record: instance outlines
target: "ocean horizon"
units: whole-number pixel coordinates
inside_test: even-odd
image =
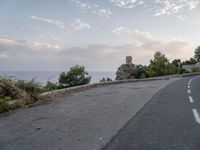
[[[30,80],[34,79],[38,82],[39,82],[43,85],[45,85],[47,82],[48,81],[55,83],[59,81],[58,80],[59,76],[62,71],[0,71],[0,76],[8,77],[20,80]],[[113,71],[88,71],[89,75],[92,77],[90,84],[91,83],[101,82],[100,81],[104,76],[104,78],[108,77],[112,79],[113,81],[115,78],[115,72]]]

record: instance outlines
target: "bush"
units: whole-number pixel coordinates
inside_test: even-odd
[[[99,81],[102,82],[108,82],[112,81],[112,78],[111,80],[108,76],[107,78],[103,78]]]
[[[30,99],[32,102],[37,101],[39,94],[43,92],[44,90],[42,86],[41,87],[40,83],[37,82],[33,79],[30,81],[19,80],[15,81],[15,86],[20,89],[24,91],[29,95]]]
[[[198,72],[200,72],[200,67],[193,67],[192,70],[193,73]]]
[[[185,74],[190,73],[190,72],[182,68],[181,68],[179,72],[181,74]]]
[[[8,111],[9,104],[8,104],[10,100],[11,102],[11,97],[3,97],[5,98],[0,98],[0,113]]]
[[[148,71],[147,71],[149,76],[152,77],[162,76],[166,75],[170,75],[175,74],[177,73],[177,69],[178,69],[174,63],[170,63],[166,56],[160,52],[159,51],[154,54],[154,59],[152,60],[150,60],[150,65],[148,67]]]
[[[8,111],[8,109],[13,109],[21,107],[34,102],[38,100],[38,95],[44,91],[44,88],[38,83],[34,80],[29,81],[17,80],[12,79],[4,77],[0,77],[0,112]],[[16,103],[8,108],[8,101],[12,101],[13,100],[17,100]]]
[[[91,78],[85,70],[85,67],[77,65],[76,66],[69,68],[71,69],[67,72],[66,73],[64,72],[61,73],[59,79],[59,83],[65,87],[70,87],[82,85],[87,84],[90,82]]]
[[[8,78],[2,77],[0,77],[0,98],[9,97],[13,100],[15,99],[19,99],[21,96],[21,92],[16,86],[15,88],[14,81]]]
[[[45,91],[50,91],[54,90],[59,89],[59,85],[57,83],[53,83],[48,81],[45,87],[44,86]]]
[[[136,65],[136,72],[135,77],[136,79],[140,79],[147,78],[148,77],[147,70],[148,69],[147,66],[140,65]]]
[[[140,77],[140,79],[144,79],[147,78],[146,74],[144,73],[142,73]]]

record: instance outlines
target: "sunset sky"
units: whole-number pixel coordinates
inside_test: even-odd
[[[177,58],[185,60],[193,56],[195,48],[200,44],[199,40],[200,34],[200,0],[0,0],[0,70],[65,70],[72,66],[77,64],[86,66],[87,70],[94,71],[115,71],[120,64],[124,63],[125,56],[130,55],[133,57],[133,63],[147,65],[155,52],[159,50],[163,52],[171,60]]]

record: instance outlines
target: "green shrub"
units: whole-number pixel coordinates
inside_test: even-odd
[[[136,65],[136,72],[134,77],[137,79],[141,79],[146,78],[148,77],[147,70],[148,69],[147,66],[140,65]]]
[[[99,81],[102,82],[108,82],[112,81],[112,78],[111,80],[108,76],[107,78],[103,78]]]
[[[192,70],[192,72],[200,72],[200,67],[193,67]]]
[[[146,76],[143,72],[140,77],[140,79],[145,79],[146,77]]]
[[[15,80],[8,78],[4,77],[0,77],[0,112],[2,112],[7,111],[8,107],[8,101],[17,100],[15,106],[12,107],[14,108],[9,107],[9,109],[13,109],[24,106],[28,104],[32,103],[38,100],[38,95],[44,91],[44,89],[39,83],[34,80],[28,81],[19,80]]]
[[[9,97],[13,100],[14,99],[19,99],[21,96],[21,92],[16,86],[15,88],[14,81],[8,78],[2,77],[0,77],[0,98]]]
[[[59,84],[58,86],[57,83],[53,83],[48,81],[45,87],[44,86],[45,91],[50,91],[55,90],[59,88]]]
[[[154,77],[166,75],[170,75],[175,74],[177,73],[177,69],[178,69],[174,63],[170,63],[166,56],[160,52],[159,51],[154,54],[154,59],[152,60],[150,60],[150,65],[148,67],[147,72],[149,76],[150,77]]]
[[[26,92],[29,96],[32,102],[37,101],[39,94],[43,92],[44,90],[42,86],[41,87],[40,83],[37,82],[33,79],[30,81],[19,80],[15,81],[15,86],[20,89]]]
[[[3,97],[5,98],[0,98],[0,113],[8,111],[9,103],[10,100],[11,102],[11,97]]]
[[[67,72],[66,73],[64,72],[61,73],[59,78],[59,82],[62,86],[66,87],[70,87],[82,85],[87,84],[90,82],[91,78],[85,70],[85,67],[77,65],[76,66],[69,68],[71,69]]]
[[[181,68],[179,72],[180,74],[184,74],[191,73],[185,69]]]

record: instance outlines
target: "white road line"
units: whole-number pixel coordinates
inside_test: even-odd
[[[188,91],[189,95],[191,92],[189,89]]]
[[[194,103],[193,99],[190,95],[189,97],[190,103]]]
[[[194,117],[196,121],[196,122],[200,124],[200,119],[198,111],[196,109],[192,109]]]
[[[190,85],[189,84],[188,89],[190,89]]]

